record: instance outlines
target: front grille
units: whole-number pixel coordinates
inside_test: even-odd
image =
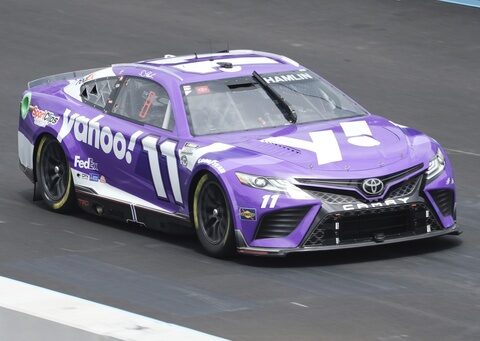
[[[398,185],[389,193],[388,198],[394,199],[397,198],[404,197],[412,194],[415,190],[422,177],[423,176],[418,176],[407,180],[403,182]]]
[[[288,208],[265,214],[261,219],[257,229],[255,239],[284,237],[291,233],[296,228],[310,208],[309,206]]]
[[[366,203],[366,201],[361,199],[357,193],[353,191],[324,188],[312,187],[313,186],[296,185],[301,189],[314,198],[319,199],[322,203],[338,205]],[[396,185],[391,189],[389,191],[388,195],[386,195],[386,199],[395,199],[411,195],[414,193],[422,178],[422,175],[420,175],[406,180]]]
[[[444,216],[448,216],[453,214],[454,204],[454,193],[452,190],[446,189],[443,189],[439,190],[434,190],[429,192],[432,196],[436,204]]]
[[[318,186],[328,186],[341,187],[352,188],[352,187],[360,189],[364,179],[345,179],[347,180],[339,179],[327,179],[295,178],[298,182],[305,185]],[[383,176],[377,177],[385,183],[385,184],[399,179],[407,176],[419,170],[423,167],[423,164],[419,164],[404,170],[398,172]]]
[[[339,245],[372,241],[382,239],[388,239],[421,234],[442,228],[425,204],[417,203],[418,204],[403,205],[333,213],[326,216],[320,223],[315,226],[303,245],[305,247],[312,247],[326,245]]]
[[[319,199],[325,203],[334,204],[352,204],[365,202],[365,197],[372,197],[365,193],[362,185],[365,179],[345,179],[331,180],[319,179],[297,178],[297,186],[315,198]],[[401,171],[384,176],[378,177],[386,186],[403,178],[407,179],[402,182],[393,186],[385,197],[391,199],[399,198],[410,195],[415,191],[422,178],[422,175],[417,175],[412,177],[412,174],[420,170],[424,166],[421,164],[417,165]]]
[[[320,191],[311,189],[304,189],[305,193],[306,192],[313,197],[319,199],[322,203],[335,204],[345,204],[360,203],[363,202],[354,197],[353,196],[336,193]]]

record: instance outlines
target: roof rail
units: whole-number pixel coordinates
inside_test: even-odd
[[[167,68],[160,66],[153,66],[148,64],[132,63],[122,63],[118,64],[113,64],[112,67],[133,67],[152,70],[153,71],[159,71],[173,76],[182,81],[183,81],[183,78],[179,76],[179,75]]]

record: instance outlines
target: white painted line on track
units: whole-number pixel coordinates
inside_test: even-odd
[[[41,223],[34,222],[30,222],[31,225],[38,226],[45,226],[45,224]]]
[[[116,340],[138,340],[147,341],[168,340],[219,341],[224,339],[187,328],[157,320],[115,308],[76,297],[57,292],[0,276],[0,307],[15,311],[47,321],[54,322],[69,327],[82,330],[95,335],[112,338]],[[0,340],[3,333],[7,332],[0,330]]]
[[[450,3],[467,6],[475,7],[480,8],[480,0],[441,0],[439,1]]]
[[[480,154],[472,152],[464,151],[455,149],[445,148],[445,150],[455,153],[463,154],[473,156],[480,157]]]
[[[307,305],[300,304],[302,303],[294,302],[290,302],[291,304],[305,308],[309,308],[308,307]]]
[[[92,237],[87,235],[79,234],[75,232],[68,230],[64,229],[63,231],[66,233],[74,235],[80,237],[84,238],[98,241],[99,240],[101,239],[94,237]]]

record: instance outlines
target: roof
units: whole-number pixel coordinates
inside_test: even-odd
[[[129,64],[121,64],[113,65],[113,67],[137,67],[167,73],[176,78],[183,83],[225,78],[236,76],[250,75],[254,70],[261,73],[286,71],[296,69],[301,66],[298,63],[287,57],[271,53],[249,50],[232,50],[206,54],[198,54],[179,56],[166,55],[164,58],[147,60]]]

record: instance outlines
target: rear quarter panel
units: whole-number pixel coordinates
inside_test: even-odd
[[[24,91],[24,96],[30,93],[31,99],[30,104],[27,112],[24,116],[20,115],[19,120],[18,137],[19,159],[21,168],[33,173],[35,164],[35,147],[43,135],[49,135],[56,139],[62,126],[63,116],[67,108],[71,108],[74,110],[81,106],[73,100],[69,100],[65,97],[59,97],[59,88],[51,87],[49,93],[41,92],[34,88],[29,91]],[[72,140],[67,139],[61,143],[68,161],[70,164],[73,159],[70,150],[76,146]]]

